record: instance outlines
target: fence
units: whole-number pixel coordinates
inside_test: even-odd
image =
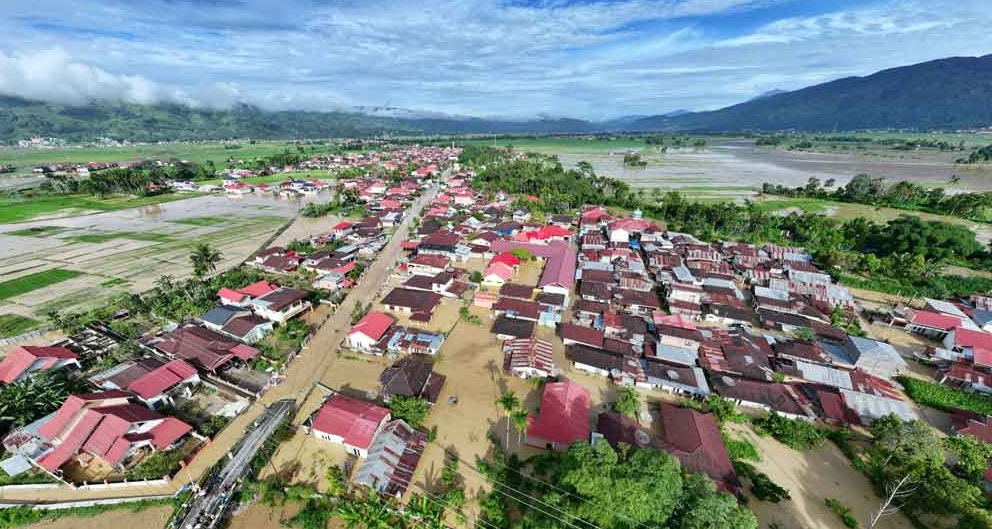
[[[39,337],[52,330],[49,326],[44,328],[25,333],[17,336],[0,339],[0,347],[14,344],[31,339]]]

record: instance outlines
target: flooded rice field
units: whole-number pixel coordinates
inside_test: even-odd
[[[40,319],[50,310],[70,310],[92,306],[119,292],[148,290],[161,275],[180,277],[191,275],[191,267],[188,257],[193,246],[204,242],[223,253],[217,269],[225,269],[239,264],[294,218],[304,201],[329,199],[329,193],[300,199],[287,199],[265,194],[240,196],[210,195],[122,210],[0,225],[0,280],[7,281],[59,269],[82,272],[82,275],[36,288],[30,286],[23,293],[0,300],[0,314],[15,314]],[[331,220],[319,219],[311,228],[316,229],[331,225]]]

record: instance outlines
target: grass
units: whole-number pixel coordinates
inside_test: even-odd
[[[20,198],[0,198],[0,224],[25,221],[39,217],[55,215],[66,216],[74,213],[111,211],[187,199],[198,195],[187,193],[183,194],[166,194],[151,196],[139,196],[124,195],[101,198],[87,195],[50,195]]]
[[[43,322],[16,314],[0,314],[0,338],[7,338],[20,335],[31,331],[41,326]]]
[[[121,278],[112,278],[107,280],[100,283],[100,287],[111,287],[121,285],[125,285],[131,283],[127,279]]]
[[[83,272],[58,268],[47,270],[0,283],[0,300],[8,299],[17,296],[83,275]]]
[[[170,222],[194,226],[212,226],[224,224],[230,222],[230,220],[222,217],[189,217],[191,218],[180,219],[169,221]]]
[[[287,149],[295,152],[296,146],[284,141],[272,141],[243,145],[237,149],[226,149],[224,145],[218,142],[194,144],[180,144],[162,145],[156,144],[116,147],[91,146],[37,149],[0,149],[0,164],[10,164],[21,167],[51,163],[74,162],[119,162],[143,159],[160,159],[177,158],[198,162],[213,161],[219,169],[225,167],[227,158],[247,159],[279,153]],[[316,145],[315,154],[330,152],[330,147]]]
[[[90,233],[68,237],[68,239],[76,242],[93,243],[101,243],[117,239],[127,239],[140,241],[157,242],[163,242],[172,240],[171,236],[167,234],[144,232],[103,232],[99,233]]]
[[[270,184],[279,183],[293,178],[300,179],[312,179],[329,180],[326,170],[317,170],[315,171],[292,171],[276,173],[271,175],[243,178],[238,181],[249,184]],[[208,185],[221,185],[222,179],[211,179],[198,182],[199,184]]]
[[[46,237],[60,233],[68,229],[68,228],[57,226],[40,226],[36,227],[28,228],[6,232],[9,235],[28,237]]]
[[[928,406],[946,412],[950,412],[957,408],[971,411],[985,415],[992,415],[992,397],[968,392],[947,386],[904,376],[900,376],[896,379],[902,384],[908,396],[919,404]]]

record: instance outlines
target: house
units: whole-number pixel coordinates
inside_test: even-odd
[[[407,262],[407,269],[410,274],[430,276],[432,277],[445,271],[449,262],[449,258],[443,255],[427,254],[419,255]]]
[[[247,344],[253,344],[259,341],[273,331],[273,322],[264,319],[254,314],[247,314],[245,315],[240,315],[230,319],[220,330],[221,333],[239,340]]]
[[[428,235],[422,239],[418,249],[418,254],[432,254],[446,256],[450,258],[454,258],[457,252],[457,248],[461,238],[458,234],[450,232],[439,232]]]
[[[203,326],[214,331],[219,332],[228,321],[237,316],[249,315],[251,312],[247,310],[232,306],[226,306],[222,305],[213,308],[198,317]]]
[[[498,339],[504,340],[508,340],[516,338],[531,338],[534,334],[535,326],[535,322],[521,319],[512,318],[505,315],[501,315],[496,318],[490,332],[496,335]]]
[[[129,402],[127,394],[120,390],[69,396],[55,413],[45,418],[36,431],[38,443],[30,456],[37,465],[50,472],[55,472],[74,459],[83,466],[91,464],[94,458],[110,466],[120,468],[133,456],[143,449],[166,450],[174,446],[192,430],[191,426],[173,417],[167,417],[145,406]]]
[[[412,480],[422,453],[428,442],[428,435],[409,426],[404,420],[396,420],[386,424],[369,449],[366,459],[358,469],[352,479],[355,483],[366,486],[382,494],[399,498],[404,494]]]
[[[508,241],[495,241],[491,246],[491,250],[498,253],[511,251],[517,248],[525,249],[537,257],[545,260],[545,265],[537,286],[545,292],[560,294],[567,298],[574,288],[577,255],[566,241],[552,241],[547,244],[533,244]]]
[[[992,367],[992,346],[992,333],[969,329],[964,327],[958,327],[951,330],[943,340],[943,344],[945,348],[958,352],[964,353],[974,358],[975,364],[985,367]]]
[[[886,396],[845,389],[839,390],[846,407],[852,411],[859,419],[861,424],[867,426],[877,419],[890,415],[895,415],[904,421],[911,421],[919,419],[912,407],[902,400]]]
[[[348,452],[364,458],[376,437],[383,429],[391,417],[389,410],[375,404],[336,393],[329,398],[309,420],[313,435],[322,440],[343,445]]]
[[[713,373],[710,377],[712,390],[721,396],[741,406],[761,409],[769,412],[773,411],[790,418],[801,419],[809,419],[808,415],[789,386],[784,384],[769,382],[762,382]]]
[[[262,296],[277,289],[277,285],[271,284],[265,281],[260,281],[239,289],[221,288],[218,292],[218,296],[223,305],[238,307],[245,307],[249,306],[252,299],[258,297]]]
[[[72,367],[76,369],[81,369],[78,355],[65,347],[55,346],[19,346],[11,351],[0,363],[0,382],[9,384],[25,379],[38,372],[57,370]]]
[[[606,440],[614,449],[619,450],[624,446],[633,447],[648,447],[651,443],[650,435],[640,425],[636,420],[612,411],[598,414],[596,430],[592,435],[595,440],[599,436]]]
[[[516,339],[506,340],[503,345],[504,361],[504,371],[514,376],[522,378],[546,378],[555,375],[557,371],[553,358],[553,348],[551,343],[536,338]]]
[[[255,314],[276,323],[282,324],[311,307],[308,292],[291,288],[281,287],[251,301],[251,306]]]
[[[483,273],[483,284],[492,287],[499,287],[510,280],[514,274],[514,269],[508,265],[502,262],[494,262],[489,264]]]
[[[94,385],[104,390],[123,390],[133,395],[150,408],[154,409],[161,405],[172,406],[176,395],[191,397],[193,388],[200,384],[200,379],[195,368],[184,360],[174,360],[167,362],[153,358],[144,358],[125,362],[92,376],[88,380]]]
[[[538,413],[529,416],[525,443],[529,445],[558,451],[567,449],[573,442],[589,440],[590,432],[589,418],[590,408],[590,398],[588,390],[574,382],[567,380],[545,384]]]
[[[369,312],[358,321],[350,330],[345,339],[347,344],[350,348],[365,352],[373,352],[379,342],[386,333],[395,322],[393,318],[386,314],[381,312]]]
[[[583,326],[570,323],[562,323],[560,326],[560,335],[565,345],[573,345],[577,344],[584,345],[595,348],[603,348],[604,336],[603,331],[590,327]]]
[[[528,301],[534,298],[534,287],[516,283],[504,283],[499,290],[499,294],[501,298],[509,298]]]
[[[952,429],[956,435],[966,435],[974,437],[988,444],[992,444],[992,425],[989,420],[988,416],[965,410],[956,409],[952,411]]]
[[[388,404],[393,396],[417,397],[423,399],[431,403],[435,403],[445,382],[445,377],[432,371],[433,364],[411,357],[404,357],[386,368],[379,377],[383,402]]]
[[[649,387],[660,389],[669,393],[691,397],[707,397],[710,393],[710,389],[702,369],[695,366],[689,366],[660,361],[644,360],[643,365]]]
[[[591,347],[583,345],[574,345],[567,348],[566,357],[571,361],[574,368],[587,373],[606,377],[610,377],[612,373],[620,371],[624,362],[623,356],[598,348]]]
[[[722,438],[716,419],[709,413],[702,413],[694,409],[662,402],[660,408],[663,432],[661,439],[663,449],[679,460],[687,471],[708,475],[716,484],[719,489],[735,494],[740,493],[740,483]]]
[[[429,322],[435,309],[440,303],[442,296],[436,293],[421,291],[398,287],[394,289],[381,300],[386,309],[392,312],[409,315],[413,321]]]
[[[496,315],[505,315],[510,318],[521,319],[532,321],[539,321],[542,311],[542,306],[534,301],[526,301],[518,299],[506,298],[501,298],[493,305],[492,309]]]
[[[246,362],[258,355],[259,351],[247,345],[235,341],[221,334],[199,326],[188,325],[163,335],[151,343],[154,347],[174,358],[184,360],[202,369],[213,372],[236,359]]]
[[[443,334],[403,327],[394,327],[390,332],[386,345],[387,351],[394,354],[413,354],[434,355],[438,353],[444,342],[445,338]]]
[[[854,336],[848,336],[844,349],[849,358],[853,360],[853,366],[864,370],[883,379],[890,379],[901,370],[906,368],[906,362],[898,352],[890,344],[871,339]],[[828,348],[827,352],[833,356],[837,348]],[[843,358],[839,359],[835,357],[834,360],[840,363],[846,363]]]
[[[961,318],[950,315],[920,310],[906,309],[906,321],[905,328],[909,331],[930,338],[937,340],[942,340],[955,328],[961,326],[962,322]]]

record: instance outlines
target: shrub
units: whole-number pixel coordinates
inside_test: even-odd
[[[852,513],[851,509],[835,499],[831,498],[826,498],[825,503],[831,510],[841,518],[844,525],[849,528],[854,529],[858,528],[858,522]]]
[[[807,421],[788,419],[778,414],[773,413],[765,417],[754,419],[753,424],[759,432],[768,434],[789,447],[798,450],[804,450],[812,448],[823,442],[826,433]]]
[[[751,492],[761,501],[767,501],[773,503],[791,499],[788,490],[774,483],[766,474],[758,472],[754,466],[742,461],[734,461],[733,464],[736,472],[747,479],[751,482]]]
[[[992,398],[983,395],[968,393],[962,390],[938,384],[904,376],[900,376],[896,379],[905,388],[907,395],[919,404],[929,406],[940,410],[949,412],[956,408],[972,411],[986,415],[992,415]]]
[[[743,460],[760,461],[761,457],[756,448],[750,441],[743,439],[733,439],[725,436],[724,441],[731,460]]]
[[[419,428],[427,416],[430,410],[430,404],[425,400],[419,398],[397,395],[390,398],[389,408],[394,419],[401,419],[408,423],[412,428]]]

